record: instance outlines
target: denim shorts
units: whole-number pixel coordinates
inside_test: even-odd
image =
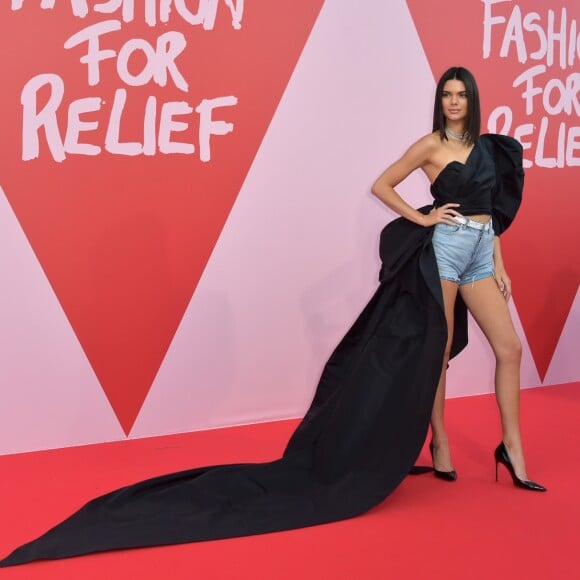
[[[436,224],[434,232],[432,242],[434,248],[440,279],[448,280],[461,285],[475,282],[494,275],[493,251],[494,247],[494,232],[491,226],[487,231],[475,229],[461,224],[454,225]]]

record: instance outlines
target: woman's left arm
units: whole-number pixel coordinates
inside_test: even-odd
[[[511,280],[506,272],[501,251],[500,236],[494,236],[494,249],[493,253],[494,263],[494,277],[496,282],[506,301],[508,301],[511,295]]]

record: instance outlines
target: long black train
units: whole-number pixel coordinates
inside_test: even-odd
[[[432,231],[400,218],[390,223],[381,233],[380,252],[382,263],[379,288],[326,363],[311,406],[291,438],[282,457],[274,462],[203,467],[153,478],[98,497],[39,538],[16,549],[0,563],[1,568],[43,559],[57,559],[110,550],[182,543],[280,531],[344,519],[364,513],[385,499],[409,473],[424,443],[443,358],[447,332],[437,267],[431,243]],[[496,233],[502,233],[510,224],[520,204],[523,181],[521,145],[509,137],[485,135],[480,138],[465,166],[449,168],[444,178],[459,187],[474,187],[475,177],[491,163],[496,174],[493,196],[493,222]],[[465,304],[457,300],[452,357],[467,345],[467,322]]]

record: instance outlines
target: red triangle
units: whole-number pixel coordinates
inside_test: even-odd
[[[502,238],[502,247],[513,286],[513,295],[523,327],[541,378],[545,376],[577,291],[580,269],[577,253],[579,234],[575,224],[577,200],[577,167],[571,166],[549,168],[534,166],[527,169],[523,204],[515,224]],[[435,78],[452,66],[464,66],[472,71],[477,79],[482,99],[482,132],[488,132],[487,123],[491,112],[501,105],[510,106],[514,119],[509,134],[513,136],[516,125],[531,124],[535,127],[533,136],[524,139],[532,142],[532,147],[524,152],[524,157],[534,161],[539,139],[539,128],[545,116],[549,125],[543,156],[555,156],[558,128],[563,122],[568,128],[578,124],[566,113],[547,115],[540,100],[535,102],[534,112],[528,114],[521,94],[525,86],[513,87],[515,79],[525,71],[546,61],[531,60],[530,55],[539,48],[537,33],[528,32],[525,37],[527,62],[519,62],[515,42],[510,43],[508,56],[500,57],[499,53],[510,18],[514,10],[519,10],[522,18],[534,12],[540,16],[532,24],[547,28],[548,8],[542,0],[530,0],[521,5],[511,2],[490,3],[476,2],[458,2],[444,12],[439,4],[420,0],[406,0]],[[554,0],[549,7],[553,12],[559,29],[562,8],[566,6],[568,27],[573,19],[580,22],[580,4]],[[490,5],[492,18],[506,18],[504,23],[497,21],[491,28],[491,48],[488,58],[483,57],[485,5]],[[549,79],[556,78],[564,81],[578,66],[561,69],[557,60],[536,84],[542,87]],[[519,20],[517,12],[512,21],[516,27]],[[451,32],[448,25],[450,21],[456,23]]]
[[[155,46],[157,37],[169,30],[183,32],[188,46],[175,62],[189,85],[188,93],[176,88],[170,77],[166,87],[150,83],[142,87],[129,87],[118,78],[114,59],[101,62],[101,83],[89,87],[86,66],[78,61],[86,51],[86,44],[66,50],[62,47],[69,37],[89,25],[109,19],[121,19],[119,14],[93,14],[81,19],[71,14],[71,2],[57,2],[54,10],[41,10],[38,2],[25,2],[21,10],[12,11],[6,2],[0,8],[0,53],[13,56],[3,66],[0,161],[0,178],[10,202],[65,311],[126,434],[130,431],[208,260],[324,1],[304,0],[288,3],[257,0],[246,5],[241,29],[235,31],[227,4],[220,2],[213,31],[189,25],[173,10],[168,25],[147,26],[137,11],[135,22],[123,24],[121,31],[102,37],[102,49],[119,50],[129,39],[142,38]],[[239,104],[214,110],[214,118],[235,123],[231,134],[211,137],[211,162],[200,162],[197,112],[175,118],[190,125],[185,131],[173,134],[173,141],[195,144],[195,154],[115,155],[104,150],[106,129],[116,89],[127,88],[125,111],[121,119],[121,141],[143,141],[144,107],[149,96],[157,97],[158,113],[165,102],[186,101],[194,110],[203,99],[234,95]],[[82,133],[80,141],[100,146],[103,150],[97,157],[69,154],[64,162],[54,162],[41,132],[39,158],[22,162],[22,122],[21,93],[26,83],[40,73],[56,73],[64,80],[65,94],[57,115],[61,132],[66,132],[68,104],[75,99],[102,97],[102,110],[84,114],[82,121],[99,121],[98,129]],[[137,74],[146,61],[137,55],[128,63],[131,74]],[[39,109],[48,100],[49,90],[39,92]]]

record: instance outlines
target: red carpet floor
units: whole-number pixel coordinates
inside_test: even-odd
[[[109,553],[53,562],[41,562],[0,571],[0,579],[106,579],[307,579],[508,579],[544,580],[580,578],[580,383],[527,390],[522,393],[522,419],[529,475],[550,488],[545,495],[514,488],[506,470],[500,467],[500,482],[496,484],[492,452],[500,437],[499,422],[493,396],[481,396],[448,401],[447,418],[458,482],[450,483],[437,480],[430,474],[408,478],[385,502],[367,514],[351,520],[299,530],[238,539]],[[277,457],[297,421],[283,422],[117,443],[0,457],[0,555],[4,556],[16,546],[42,532],[94,496],[142,478],[206,464],[265,460]],[[429,463],[424,449],[419,462]]]

